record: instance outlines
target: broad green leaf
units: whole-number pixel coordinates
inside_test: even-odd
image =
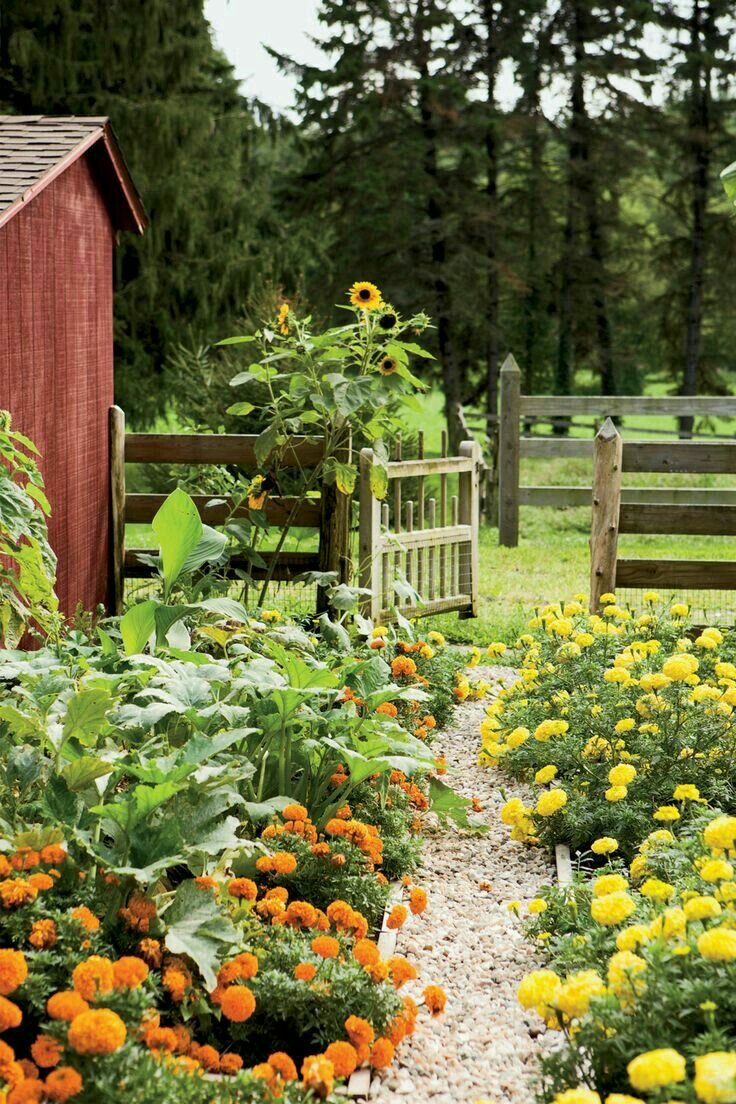
[[[272,424],[260,433],[255,442],[255,450],[256,460],[259,467],[263,466],[279,441],[279,432],[277,424]]]
[[[720,177],[724,187],[727,197],[736,205],[736,162],[734,162],[721,172]]]
[[[71,792],[80,792],[87,788],[94,780],[111,772],[111,765],[103,760],[93,756],[84,756],[74,761],[69,763],[62,769],[61,775]]]
[[[370,469],[370,486],[372,495],[377,499],[382,500],[386,497],[388,490],[388,471],[386,467],[380,464],[373,463]]]
[[[216,900],[209,891],[200,889],[193,880],[189,880],[180,884],[169,907],[165,911],[163,918],[167,928],[165,944],[170,953],[185,955],[192,959],[199,969],[208,989],[213,989],[216,984],[216,973],[221,959],[237,941],[238,935],[231,921],[222,914]]]
[[[200,543],[203,535],[203,527],[196,505],[190,496],[180,488],[176,488],[166,499],[152,521],[152,527],[159,542],[165,588],[167,592],[181,573],[188,559]]]
[[[183,564],[180,573],[188,573],[196,571],[206,563],[221,558],[227,543],[227,538],[225,534],[209,526],[205,525],[202,530],[200,539]]]
[[[467,812],[472,803],[470,800],[463,798],[438,778],[431,776],[429,795],[431,809],[442,819],[450,818],[461,827],[472,827],[468,819]]]
[[[40,728],[39,721],[35,718],[24,713],[13,705],[7,704],[0,704],[0,722],[6,723],[12,734],[20,739],[24,739],[29,736],[37,736]]]
[[[224,346],[254,342],[257,338],[253,335],[240,335],[223,339],[215,343],[216,346]]]
[[[171,782],[166,782],[153,786],[138,785],[125,800],[91,807],[90,811],[103,818],[114,820],[129,835],[135,827],[182,789],[182,784]]]
[[[335,462],[335,474],[337,487],[340,492],[347,495],[352,494],[355,488],[357,477],[357,471],[353,466],[339,462]]]
[[[248,619],[248,614],[243,605],[239,602],[233,599],[225,597],[206,599],[198,604],[199,608],[218,614],[229,619],[247,623]]]
[[[66,713],[63,724],[63,740],[77,739],[83,746],[93,746],[105,721],[106,715],[111,705],[109,690],[99,689],[83,689],[75,693],[66,704]]]
[[[242,401],[228,407],[226,412],[231,415],[247,416],[254,410],[256,409],[253,403]]]
[[[156,612],[161,604],[153,600],[147,600],[131,607],[121,618],[120,627],[125,654],[129,656],[142,653],[156,626]]]

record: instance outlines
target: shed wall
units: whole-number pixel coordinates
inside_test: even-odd
[[[87,611],[106,601],[108,583],[109,513],[108,410],[113,401],[112,227],[108,211],[84,156],[73,163],[0,229],[0,407],[11,411],[14,427],[33,439],[41,453],[40,465],[51,505],[50,541],[59,559],[57,589],[62,610],[70,617],[79,602]]]

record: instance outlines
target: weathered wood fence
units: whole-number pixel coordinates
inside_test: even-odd
[[[258,470],[254,435],[223,435],[126,433],[124,412],[113,406],[110,411],[110,444],[112,537],[111,546],[114,613],[122,610],[126,577],[143,578],[152,576],[155,569],[146,561],[151,549],[125,549],[125,523],[150,523],[166,497],[162,494],[130,494],[126,492],[125,463],[161,463],[191,465],[234,465],[250,473]],[[351,497],[337,493],[306,498],[302,503],[297,497],[269,496],[264,507],[268,520],[276,526],[283,526],[289,518],[293,528],[317,529],[320,534],[318,550],[314,552],[280,551],[272,575],[273,581],[287,581],[308,570],[336,571],[341,581],[348,581],[351,573],[349,544]],[[224,524],[227,520],[249,514],[247,504],[237,505],[232,498],[209,495],[193,495],[202,520],[213,526]],[[313,467],[323,456],[323,445],[318,441],[297,438],[285,459],[285,464],[301,470]],[[253,566],[246,556],[234,555],[226,571],[232,578],[245,571],[255,580],[264,579],[274,553],[262,552],[266,568]]]
[[[459,611],[461,617],[477,616],[479,598],[478,575],[479,486],[482,463],[481,446],[473,440],[462,443],[457,457],[447,457],[447,438],[443,435],[442,457],[424,460],[421,436],[419,460],[403,460],[399,457],[388,464],[389,493],[386,501],[380,502],[371,495],[371,471],[374,461],[373,449],[362,449],[360,460],[360,583],[372,592],[362,607],[364,614],[376,621],[390,618],[395,607],[406,617],[425,616],[442,612]],[[402,480],[417,479],[416,500],[402,501]],[[394,587],[396,580],[405,581],[422,598],[419,602],[408,594],[403,599]],[[439,477],[439,499],[425,496],[425,482],[428,477]],[[448,481],[457,475],[457,494],[448,494]]]
[[[601,594],[615,591],[617,587],[663,587],[710,590],[736,590],[736,561],[618,559],[618,540],[620,533],[736,536],[736,506],[701,502],[696,504],[632,503],[624,500],[623,472],[664,473],[736,474],[736,444],[725,442],[678,441],[674,442],[625,442],[611,420],[607,419],[595,438],[592,499],[591,550],[591,609],[597,608]]]
[[[736,417],[736,396],[706,396],[690,397],[668,396],[578,396],[522,395],[521,390],[521,372],[513,356],[508,356],[501,370],[497,460],[499,544],[513,547],[518,544],[520,507],[566,507],[588,505],[592,488],[560,485],[540,486],[520,484],[520,460],[525,459],[593,458],[593,433],[589,439],[555,435],[533,436],[522,431],[532,420],[567,426],[573,417],[592,416],[597,422],[609,417],[643,415]],[[736,490],[658,487],[660,488],[625,488],[623,502],[627,505],[650,503],[663,506],[688,505],[736,506]]]

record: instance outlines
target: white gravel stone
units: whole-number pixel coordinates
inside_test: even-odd
[[[370,1099],[378,1104],[404,1104],[409,1094],[419,1104],[470,1104],[487,1099],[497,1104],[528,1104],[532,1099],[537,1055],[545,1043],[544,1033],[538,1035],[539,1019],[526,1017],[515,996],[522,975],[535,967],[534,951],[522,936],[519,922],[506,908],[511,900],[528,901],[554,876],[551,858],[545,851],[512,841],[507,827],[500,822],[499,810],[508,797],[517,795],[528,801],[530,792],[493,769],[478,766],[479,728],[488,700],[459,706],[452,726],[434,739],[433,750],[447,758],[446,781],[465,797],[479,797],[489,830],[480,836],[451,825],[429,826],[423,852],[423,865],[415,880],[428,891],[429,905],[422,917],[411,917],[399,934],[397,953],[407,954],[419,969],[419,979],[401,990],[419,999],[426,984],[440,984],[449,997],[445,1014],[434,1019],[421,1014],[413,1037],[402,1042],[393,1068],[372,1082]],[[511,674],[507,668],[477,668],[472,675],[495,680],[497,686]],[[482,881],[492,888],[481,891]]]

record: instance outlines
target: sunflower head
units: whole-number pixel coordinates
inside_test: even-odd
[[[365,281],[360,281],[354,283],[349,290],[350,301],[353,306],[370,311],[378,309],[382,304],[382,299],[380,290],[372,283]]]
[[[382,375],[387,376],[396,372],[398,368],[398,362],[394,357],[386,356],[381,359],[378,366],[379,371]]]
[[[378,322],[379,328],[385,331],[390,331],[396,328],[398,324],[398,317],[395,311],[387,304],[383,304],[384,309],[379,317]]]

